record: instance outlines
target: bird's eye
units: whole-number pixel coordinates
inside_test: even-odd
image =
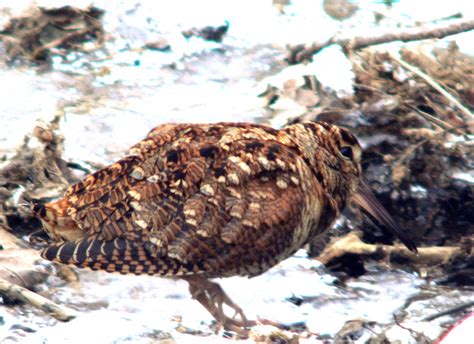
[[[344,157],[348,159],[352,160],[353,156],[353,153],[352,148],[348,146],[345,146],[340,148],[340,151],[343,156]]]

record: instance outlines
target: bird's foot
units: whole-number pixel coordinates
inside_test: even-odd
[[[206,279],[205,277],[197,275],[185,276],[182,278],[189,283],[189,289],[192,297],[201,303],[216,320],[220,326],[226,330],[234,332],[243,337],[247,337],[249,332],[248,328],[256,325],[256,322],[248,320],[240,307],[232,301],[219,284],[213,282]],[[233,317],[228,317],[225,313],[223,308],[224,304],[236,312]]]

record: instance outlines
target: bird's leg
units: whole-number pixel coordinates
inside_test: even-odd
[[[241,335],[246,335],[249,333],[245,329],[245,327],[253,326],[257,323],[254,321],[248,321],[241,308],[232,301],[218,284],[211,281],[202,276],[196,275],[184,276],[182,278],[188,282],[190,292],[193,298],[200,302],[224,329],[233,331]],[[225,315],[223,308],[223,305],[227,305],[235,311],[235,315],[231,318]],[[240,320],[235,318],[239,314]]]

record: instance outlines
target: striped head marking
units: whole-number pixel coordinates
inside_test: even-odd
[[[356,192],[359,183],[361,172],[361,157],[362,153],[361,148],[356,138],[348,131],[340,127],[322,122],[304,122],[288,126],[282,130],[288,133],[293,141],[318,180],[327,191],[332,194],[336,193],[343,194],[346,198]]]

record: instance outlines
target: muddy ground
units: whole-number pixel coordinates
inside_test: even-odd
[[[158,124],[169,122],[250,121],[278,126],[303,120],[323,120],[352,129],[363,145],[364,178],[390,213],[421,249],[416,257],[394,244],[394,238],[386,236],[375,221],[351,205],[327,234],[268,272],[253,279],[231,278],[219,282],[250,318],[263,317],[288,325],[286,331],[262,325],[252,329],[249,341],[292,342],[422,343],[435,341],[460,320],[472,313],[474,294],[474,211],[473,138],[474,84],[473,31],[464,30],[440,40],[414,40],[410,43],[396,42],[352,50],[338,40],[324,49],[314,49],[341,33],[368,38],[376,32],[453,25],[466,19],[462,1],[424,12],[410,6],[409,1],[366,4],[350,2],[290,2],[222,4],[218,2],[180,2],[176,8],[148,1],[130,1],[114,5],[100,1],[80,7],[37,5],[1,4],[0,90],[0,278],[33,291],[76,312],[74,319],[63,323],[39,309],[2,293],[0,308],[0,337],[3,342],[141,342],[220,342],[232,339],[234,334],[218,330],[210,316],[189,296],[185,282],[161,278],[122,276],[66,268],[41,261],[37,253],[46,239],[37,234],[41,224],[31,215],[31,202],[52,200],[61,196],[69,184],[122,156],[127,148]],[[338,241],[344,243],[342,251],[330,251]]]

